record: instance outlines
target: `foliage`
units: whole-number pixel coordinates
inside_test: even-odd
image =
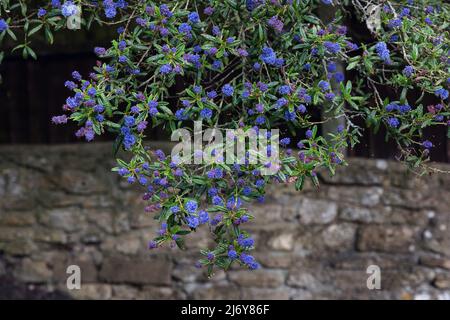
[[[433,170],[427,163],[432,141],[422,141],[423,130],[427,127],[450,124],[448,99],[450,51],[449,24],[450,6],[442,1],[381,1],[374,6],[380,15],[378,28],[373,31],[375,42],[355,44],[343,24],[347,16],[355,12],[350,1],[312,0],[191,0],[169,1],[134,0],[74,1],[41,1],[42,7],[30,9],[26,1],[0,0],[0,43],[7,37],[19,43],[12,51],[21,50],[24,57],[36,57],[31,41],[33,35],[43,33],[49,43],[53,43],[53,33],[66,27],[68,20],[80,15],[82,28],[117,25],[118,35],[109,48],[94,48],[100,60],[86,80],[76,71],[65,85],[74,92],[62,108],[69,114],[53,117],[55,123],[66,123],[69,118],[81,125],[76,135],[90,141],[107,131],[117,134],[115,149],[124,148],[133,156],[130,161],[119,159],[115,170],[130,183],[140,183],[145,189],[144,200],[148,201],[147,211],[154,212],[161,225],[158,235],[149,245],[152,249],[167,243],[183,248],[185,236],[203,226],[209,228],[216,243],[215,248],[202,250],[198,266],[206,266],[210,274],[215,266],[227,270],[234,262],[254,270],[259,265],[250,254],[255,241],[240,227],[254,218],[245,205],[251,201],[263,201],[267,184],[293,182],[299,190],[308,178],[318,185],[317,171],[325,169],[333,175],[338,165],[345,165],[342,150],[357,144],[362,129],[354,121],[361,118],[376,131],[381,127],[387,128],[387,138],[396,141],[405,161],[413,168]],[[283,128],[281,143],[285,147],[278,163],[190,165],[179,163],[159,150],[149,150],[145,143],[146,131],[151,127],[160,127],[172,132],[179,128],[191,128],[192,121],[201,119],[207,125],[227,129],[262,129]],[[319,125],[333,121],[339,122],[336,132],[320,134]],[[320,10],[336,10],[333,20],[327,23],[320,18]],[[266,166],[278,166],[280,170],[273,176],[263,176],[260,171]],[[393,101],[379,90],[386,85],[396,93]],[[421,102],[426,96],[434,96],[435,105],[424,106]],[[353,81],[346,81],[341,66],[354,73]],[[313,113],[322,113],[322,121],[314,120]],[[418,99],[412,100],[414,90],[422,93]],[[295,145],[299,151],[288,148]]]

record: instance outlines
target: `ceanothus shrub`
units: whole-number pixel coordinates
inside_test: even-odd
[[[191,0],[169,1],[133,0],[75,1],[40,1],[40,7],[31,9],[22,1],[2,0],[0,7],[0,39],[21,42],[13,50],[21,50],[24,57],[36,55],[31,48],[31,35],[43,33],[49,42],[53,41],[53,32],[65,28],[68,20],[81,16],[82,28],[105,25],[117,27],[117,37],[109,48],[95,47],[99,60],[92,73],[84,77],[75,70],[65,86],[74,92],[65,102],[63,115],[53,117],[53,123],[62,124],[70,120],[79,124],[78,137],[91,141],[106,131],[116,134],[115,149],[124,148],[131,156],[129,160],[118,159],[115,171],[130,183],[143,185],[147,212],[153,212],[160,223],[160,230],[148,246],[153,249],[166,244],[183,248],[186,236],[200,228],[208,228],[216,243],[216,247],[202,249],[198,266],[205,266],[211,275],[215,266],[227,270],[234,262],[253,270],[260,266],[250,253],[255,241],[241,228],[255,218],[246,206],[251,201],[263,202],[266,186],[273,183],[293,183],[299,191],[307,179],[318,185],[318,170],[334,173],[338,166],[346,165],[342,151],[357,144],[362,129],[356,123],[359,118],[376,131],[385,126],[388,138],[396,142],[405,162],[418,172],[440,171],[427,164],[434,142],[422,139],[423,130],[430,126],[449,126],[450,45],[449,32],[450,5],[440,1],[378,1],[369,6],[370,1],[302,0]],[[266,129],[281,128],[280,144],[282,148],[278,161],[255,164],[247,162],[229,164],[218,162],[205,165],[180,162],[160,150],[151,150],[146,145],[147,131],[159,126],[170,133],[180,128],[191,128],[196,120],[202,120],[204,128],[215,127],[226,129]],[[357,43],[348,36],[343,20],[352,14],[371,22],[370,28],[374,41],[370,43]],[[332,133],[320,134],[319,125],[332,121],[340,123]],[[329,22],[321,21],[319,12],[333,9],[336,16]],[[394,94],[394,99],[387,97],[379,86],[388,86]],[[276,175],[262,175],[262,169],[276,167]],[[435,99],[433,105],[422,105],[424,97]],[[352,70],[352,81],[346,80],[343,71]],[[412,91],[421,93],[418,99],[413,100]],[[322,115],[321,121],[312,116],[318,113]]]

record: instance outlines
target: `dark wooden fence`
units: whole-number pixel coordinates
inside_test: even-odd
[[[78,141],[75,136],[76,126],[72,124],[61,126],[52,125],[50,120],[53,115],[61,114],[61,107],[67,97],[72,93],[64,87],[65,80],[69,79],[73,70],[78,70],[86,77],[96,62],[94,54],[81,52],[72,54],[49,54],[40,56],[38,61],[24,60],[19,57],[7,57],[0,67],[0,72],[3,77],[3,82],[0,86],[0,144],[7,144],[29,143],[36,144],[68,143]],[[366,130],[361,144],[354,149],[349,151],[349,155],[354,156],[385,158],[392,158],[396,156],[396,149],[394,144],[384,140],[385,132],[381,131],[375,135]],[[428,130],[425,135],[436,144],[432,152],[432,159],[436,161],[448,162],[450,158],[446,127]],[[96,137],[96,140],[108,140],[113,138],[109,136]],[[161,137],[158,133],[155,138]]]

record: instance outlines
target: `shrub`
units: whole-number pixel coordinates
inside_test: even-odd
[[[31,35],[43,32],[51,44],[54,32],[65,27],[67,22],[81,15],[81,27],[90,28],[95,24],[117,26],[117,37],[108,48],[94,48],[100,60],[86,79],[75,71],[65,85],[74,92],[63,106],[67,115],[54,116],[53,123],[60,124],[73,120],[81,126],[76,135],[90,142],[106,131],[116,133],[115,151],[122,147],[133,156],[127,161],[118,158],[115,171],[130,183],[141,184],[145,190],[146,211],[155,213],[161,224],[157,237],[148,244],[151,249],[167,243],[183,248],[185,236],[201,227],[209,228],[216,243],[216,247],[203,250],[198,264],[212,273],[214,265],[227,270],[234,262],[255,270],[259,264],[249,253],[255,241],[240,227],[254,218],[245,204],[252,201],[264,201],[265,187],[272,183],[293,183],[299,191],[307,179],[318,185],[317,170],[326,170],[333,174],[338,166],[346,165],[342,150],[356,145],[362,129],[355,120],[362,119],[375,131],[385,126],[388,139],[394,140],[409,167],[421,172],[438,171],[427,164],[432,142],[421,138],[426,127],[450,125],[448,100],[450,51],[449,26],[450,6],[442,1],[381,1],[365,11],[360,1],[312,0],[208,0],[152,1],[148,0],[60,1],[42,1],[42,6],[33,11],[20,1],[13,4],[6,0],[1,3],[0,40],[7,36],[18,42],[15,31],[23,29],[23,42],[13,49],[22,51],[24,57],[36,55],[30,46]],[[207,126],[225,129],[255,129],[257,133],[265,129],[281,128],[280,144],[282,148],[279,159],[255,164],[249,162],[249,153],[238,163],[228,164],[220,160],[220,152],[212,146],[207,152],[217,157],[215,162],[207,164],[187,164],[159,150],[149,150],[144,140],[149,127],[162,127],[170,133],[180,128],[192,130],[192,121],[201,120]],[[357,44],[347,33],[347,28],[343,23],[350,14],[368,21],[375,41]],[[338,121],[335,132],[320,133],[319,124]],[[320,18],[320,10],[335,10],[334,18],[329,22]],[[425,106],[421,103],[424,96],[433,96],[436,104]],[[392,100],[379,89],[388,86],[397,98]],[[342,66],[352,73],[352,80],[346,80]],[[262,171],[275,167],[276,174],[264,175]],[[313,113],[322,113],[322,121],[314,120]],[[413,91],[422,93],[414,100]],[[262,150],[269,156],[274,149]]]

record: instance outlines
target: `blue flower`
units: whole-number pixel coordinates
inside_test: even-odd
[[[73,71],[72,74],[72,76],[75,80],[80,81],[82,80],[81,74],[77,71]]]
[[[198,217],[192,216],[188,216],[186,219],[188,226],[193,229],[197,228],[199,225],[199,221]]]
[[[172,66],[169,64],[165,64],[160,67],[160,73],[165,75],[166,74],[170,73],[172,70]]]
[[[288,100],[284,98],[281,98],[277,100],[275,104],[275,109],[278,109],[288,104]]]
[[[213,14],[215,9],[212,7],[209,6],[205,8],[203,12],[204,14],[209,16]]]
[[[331,73],[332,73],[336,72],[337,68],[337,67],[336,63],[332,62],[330,62],[327,66],[327,71]]]
[[[328,52],[332,54],[338,54],[336,53],[340,52],[341,48],[339,44],[340,43],[329,42],[331,41],[325,41],[324,44],[325,47]]]
[[[387,112],[390,112],[398,110],[399,107],[398,104],[394,103],[389,103],[385,108]]]
[[[213,99],[217,97],[217,92],[214,90],[207,92],[207,97],[212,100]]]
[[[335,96],[336,95],[332,92],[329,92],[325,94],[325,96],[326,100],[330,101],[334,100]]]
[[[270,18],[267,23],[268,23],[268,25],[274,29],[276,30],[274,31],[281,32],[283,29],[284,25],[282,21],[276,16],[274,16]]]
[[[404,105],[400,105],[398,108],[399,112],[403,114],[408,112],[411,111],[411,106],[410,106],[406,104]]]
[[[235,250],[231,249],[228,252],[228,257],[233,260],[237,258],[238,256],[237,252]]]
[[[187,111],[183,108],[181,108],[176,111],[175,116],[177,119],[178,120],[182,121],[183,120],[187,120],[188,118]]]
[[[433,143],[431,141],[427,140],[424,140],[422,144],[425,149],[431,149],[433,147]]]
[[[209,220],[209,216],[207,212],[203,210],[198,213],[198,215],[200,224],[204,224],[208,222]]]
[[[236,197],[232,196],[228,199],[227,203],[227,207],[229,210],[238,209],[242,205],[242,201],[239,197],[235,198]]]
[[[248,11],[252,11],[260,5],[261,5],[262,1],[260,0],[246,0],[246,8]]]
[[[219,196],[217,195],[213,197],[212,200],[213,205],[219,206],[223,206],[223,199]]]
[[[78,6],[76,5],[71,1],[66,1],[62,6],[61,10],[62,14],[65,17],[69,17],[78,14]]]
[[[187,23],[182,23],[178,28],[178,30],[179,32],[187,35],[188,33],[189,35],[192,29],[192,27]]]
[[[212,34],[215,36],[216,36],[220,35],[221,31],[219,27],[217,26],[213,26],[212,30]]]
[[[47,10],[43,8],[39,8],[37,15],[39,18],[40,18],[46,15],[47,11]]]
[[[124,125],[128,127],[130,127],[134,125],[135,123],[135,118],[132,116],[125,116],[124,121]]]
[[[95,47],[94,50],[95,54],[99,56],[101,56],[105,54],[106,53],[106,49],[102,47]]]
[[[68,119],[66,115],[62,115],[60,116],[56,116],[52,117],[52,122],[55,124],[63,124],[67,123],[67,121]]]
[[[341,72],[336,72],[333,77],[334,77],[335,80],[339,83],[345,80],[343,79],[345,78],[343,73]]]
[[[290,138],[286,137],[287,138],[284,138],[280,140],[280,144],[283,146],[286,146],[290,144]]]
[[[124,139],[123,143],[126,150],[130,149],[136,142],[136,139],[134,135],[130,134],[126,134],[124,137]]]
[[[284,85],[279,87],[278,92],[283,95],[286,95],[291,93],[291,89],[290,86],[286,85]]]
[[[245,237],[241,234],[238,238],[238,241],[239,245],[245,248],[248,248],[253,246],[254,244],[254,240],[251,238],[243,238]]]
[[[186,201],[185,208],[187,212],[192,214],[196,212],[198,208],[198,206],[197,202],[193,200]]]
[[[330,85],[329,82],[322,80],[318,83],[318,85],[322,92],[326,91],[330,89]]]
[[[411,77],[414,72],[414,68],[411,66],[406,66],[403,70],[402,72],[405,76],[409,78],[410,77]]]
[[[449,93],[446,89],[440,88],[442,89],[438,89],[435,91],[435,95],[443,100],[445,100],[449,97]]]
[[[104,10],[105,14],[106,17],[110,19],[114,18],[117,14],[117,11],[115,6],[113,5],[111,6],[106,6]]]
[[[232,44],[235,40],[235,38],[233,37],[228,37],[226,40],[227,44]]]
[[[393,43],[399,41],[399,36],[395,34],[391,36],[389,40],[390,43]]]
[[[166,4],[162,4],[160,7],[160,10],[161,14],[165,16],[166,17],[170,18],[173,14],[170,10]]]
[[[391,29],[400,27],[402,24],[402,20],[398,18],[394,19],[393,19],[389,21],[388,26]]]
[[[96,89],[91,87],[92,88],[89,88],[87,92],[90,97],[95,97],[96,93],[97,93]]]
[[[127,44],[125,40],[121,40],[118,44],[118,48],[120,51],[124,51],[126,48]]]
[[[390,52],[385,42],[378,42],[375,47],[375,49],[377,53],[381,60],[388,64],[390,64],[391,60],[390,59]]]
[[[400,124],[399,120],[395,117],[392,117],[388,118],[388,125],[393,128],[397,128]]]
[[[208,119],[210,119],[211,118],[213,113],[211,109],[207,108],[206,108],[202,110],[201,110],[200,114],[201,118]]]
[[[191,12],[190,14],[189,12],[188,18],[190,22],[195,24],[200,22],[200,20],[199,16],[197,12]]]
[[[139,179],[138,178],[140,184],[144,186],[147,185],[148,181],[146,177],[144,176],[140,176]]]
[[[268,47],[264,47],[262,50],[261,56],[260,57],[263,62],[270,65],[274,65],[276,62],[277,57],[276,54],[272,48]]]
[[[225,84],[222,89],[222,93],[226,96],[228,97],[232,96],[234,92],[234,88],[229,84]]]
[[[248,186],[245,186],[242,191],[243,195],[248,196],[252,193],[252,188]]]

